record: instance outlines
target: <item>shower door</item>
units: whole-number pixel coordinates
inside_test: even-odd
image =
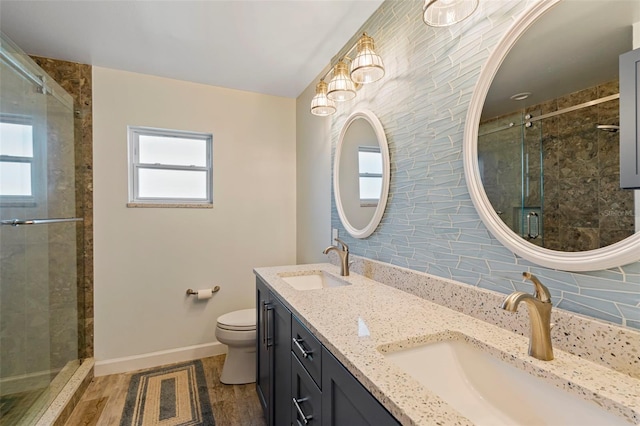
[[[478,140],[478,149],[480,174],[486,194],[499,217],[511,229],[522,237],[539,246],[544,245],[543,218],[544,203],[543,184],[543,141],[541,135],[542,122],[530,123],[531,111],[519,112],[481,124]]]
[[[14,45],[3,36],[0,59],[0,425],[29,425],[35,422],[78,366],[78,301],[77,252],[76,227],[82,226],[76,218],[73,105],[70,96],[54,83]]]

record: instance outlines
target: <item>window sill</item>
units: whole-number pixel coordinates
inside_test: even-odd
[[[214,204],[206,203],[127,203],[126,207],[129,208],[189,208],[212,209]]]

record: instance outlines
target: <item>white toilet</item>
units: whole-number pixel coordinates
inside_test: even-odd
[[[228,313],[221,316],[217,319],[217,323],[215,334],[218,341],[228,346],[228,351],[223,368],[220,381],[225,384],[241,384],[252,383],[256,381],[256,309],[245,309]]]

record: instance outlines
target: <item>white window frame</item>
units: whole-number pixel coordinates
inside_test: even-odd
[[[35,202],[37,194],[38,169],[39,165],[37,164],[39,156],[38,157],[36,142],[36,130],[31,117],[22,115],[12,114],[0,114],[0,122],[16,124],[21,124],[31,126],[32,130],[32,157],[0,155],[0,162],[15,163],[29,163],[31,166],[31,195],[10,195],[0,194],[0,204],[4,206],[29,207],[35,206]]]
[[[134,126],[128,126],[129,172],[129,207],[146,206],[153,205],[174,207],[178,206],[211,207],[213,203],[213,134],[176,130]],[[206,198],[143,197],[139,197],[138,186],[138,169],[148,169],[182,171],[206,171]],[[139,162],[139,139],[141,135],[169,137],[198,140],[204,140],[206,144],[206,166],[187,166],[171,164],[155,164],[143,163]]]
[[[379,204],[380,197],[371,199],[369,198],[360,198],[360,207],[375,207]],[[381,155],[381,163],[382,161],[382,157],[381,150],[379,146],[368,146],[362,145],[358,147],[358,156],[360,152],[377,153]],[[360,162],[358,159],[359,177],[358,183],[360,186],[360,178],[379,178],[382,183],[383,177],[383,173],[365,173],[360,171]]]

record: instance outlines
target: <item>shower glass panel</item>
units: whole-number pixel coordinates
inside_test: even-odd
[[[526,124],[528,115],[523,112],[518,112],[486,122],[481,125],[478,141],[480,175],[487,195],[498,215],[507,226],[522,237],[538,245],[543,245],[544,238],[542,217],[543,207],[542,141],[540,136],[541,123]]]
[[[77,219],[74,154],[73,100],[3,34],[0,57],[0,349],[0,425],[30,425],[35,423],[78,367],[78,283],[77,251],[82,223]]]

